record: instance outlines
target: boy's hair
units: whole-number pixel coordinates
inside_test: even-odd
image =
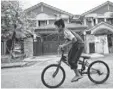
[[[54,25],[57,25],[58,27],[62,26],[63,29],[65,27],[64,20],[62,19],[60,19],[56,21],[55,20]]]

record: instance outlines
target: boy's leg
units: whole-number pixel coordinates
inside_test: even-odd
[[[68,54],[68,62],[70,65],[71,66],[71,69],[75,69],[77,66],[76,66],[74,61],[76,61],[74,60],[75,55],[77,51],[79,49],[77,48],[77,44],[73,44]],[[74,61],[73,60],[74,60]]]
[[[82,78],[82,77],[79,72],[77,68],[77,63],[79,59],[81,54],[82,54],[84,47],[78,47],[78,45],[72,47],[70,57],[71,55],[70,59],[71,58],[69,61],[71,65],[71,67],[74,71],[76,76],[72,79],[72,82],[77,80],[81,78]]]
[[[76,53],[75,58],[75,63],[77,66],[77,63],[82,53],[84,48],[82,47],[80,47]],[[82,78],[82,77],[79,72],[77,68],[75,69],[74,70],[74,71],[76,75],[72,80],[72,82],[73,82],[81,78]]]
[[[78,47],[78,49],[74,56],[73,61],[76,63],[74,64],[78,63],[80,57],[83,51],[84,47]]]
[[[76,58],[76,54],[79,54],[77,53],[78,51],[78,44],[76,43],[74,44],[73,44],[71,49],[70,50],[68,54],[68,61],[71,66],[71,69],[73,69],[75,73],[76,76],[80,76],[80,75],[77,69],[77,62],[74,60],[76,60],[75,56]]]

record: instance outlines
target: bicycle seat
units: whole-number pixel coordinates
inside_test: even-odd
[[[84,59],[90,59],[92,57],[88,56],[82,55],[80,56]]]

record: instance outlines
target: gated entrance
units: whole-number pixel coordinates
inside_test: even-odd
[[[41,40],[41,38],[36,38],[38,39],[34,41],[33,44],[33,54],[34,56],[38,56],[43,54],[43,44]]]
[[[37,38],[37,41],[34,42],[34,48],[33,46],[34,52],[34,56],[44,55],[49,54],[56,54],[57,52],[57,51],[59,44],[58,38],[58,34],[54,34],[50,35],[51,34],[46,34],[44,35],[45,34],[41,35],[42,37],[41,38]],[[43,39],[43,40],[42,41],[42,39]]]
[[[53,34],[48,36],[47,33],[46,35],[42,35],[42,37],[41,38],[37,38],[37,41],[34,41],[33,48],[34,52],[34,56],[44,55],[51,54],[57,54],[58,51],[57,50],[59,45],[63,43],[64,40],[62,36],[58,36],[58,34]],[[59,40],[59,38],[60,38],[60,39]],[[42,39],[43,39],[43,40],[42,41]]]
[[[59,42],[57,41],[46,41],[44,42],[43,43],[43,52],[44,56],[46,54],[56,54],[57,53],[58,45],[59,47]]]
[[[45,33],[41,34],[41,38],[37,38],[37,40],[38,41],[34,42],[33,51],[34,49],[34,56],[44,55],[51,54],[56,54],[59,52],[57,50],[59,45],[63,43],[64,43],[65,40],[64,39],[63,35],[59,35],[56,33],[50,33],[46,34],[48,33],[43,34]],[[70,47],[71,46],[67,47],[66,46],[65,51],[67,53],[69,51]],[[41,40],[42,39],[44,40]]]

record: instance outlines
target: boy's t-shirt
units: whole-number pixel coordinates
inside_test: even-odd
[[[69,40],[73,40],[71,39],[76,38],[78,43],[84,43],[83,40],[78,34],[67,29],[65,29],[64,32],[64,38]]]
[[[67,29],[65,29],[64,32],[64,38],[70,40],[71,40],[76,37],[71,33],[71,31]]]

